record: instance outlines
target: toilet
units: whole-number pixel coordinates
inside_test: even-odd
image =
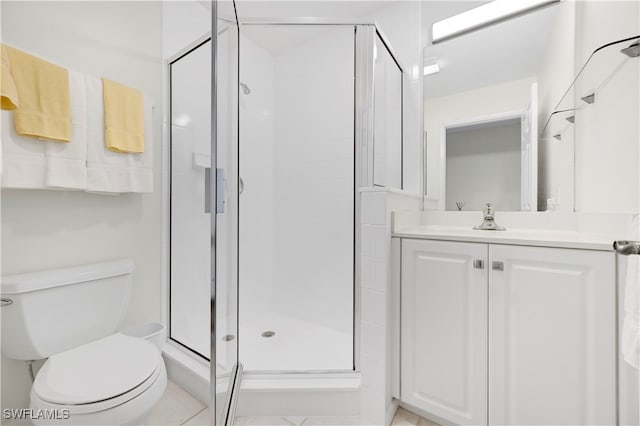
[[[145,325],[117,332],[118,326],[127,309],[134,265],[131,260],[118,260],[75,267],[22,274],[3,277],[0,290],[3,301],[2,312],[2,351],[5,356],[19,360],[46,360],[36,375],[30,393],[30,406],[33,424],[96,425],[128,425],[141,423],[163,394],[167,383],[166,369],[161,354],[163,326]]]

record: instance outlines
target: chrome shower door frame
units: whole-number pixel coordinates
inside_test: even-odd
[[[353,302],[354,306],[353,317],[353,369],[348,371],[342,370],[298,371],[273,371],[269,373],[284,374],[320,374],[333,375],[340,373],[360,372],[361,362],[360,358],[361,334],[361,264],[360,260],[361,248],[361,208],[360,193],[362,188],[373,187],[374,174],[374,47],[377,37],[381,40],[402,72],[404,90],[405,71],[387,38],[375,21],[370,19],[358,20],[350,19],[294,17],[296,18],[252,19],[239,20],[240,33],[243,26],[303,26],[307,25],[318,26],[349,26],[354,28],[355,35],[354,64],[354,104],[353,108],[354,118],[354,258]]]

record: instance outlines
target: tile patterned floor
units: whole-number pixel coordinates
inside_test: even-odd
[[[175,384],[169,381],[163,397],[150,414],[144,426],[208,426],[210,421],[210,415],[207,407],[184,390]],[[358,417],[315,417],[311,418],[297,417],[264,417],[252,416],[250,417],[237,417],[235,424],[239,426],[349,426],[362,425]],[[402,408],[399,408],[392,422],[392,426],[440,426],[435,423],[421,417]]]
[[[439,426],[438,424],[417,415],[403,408],[399,408],[394,417],[392,422],[392,426]]]

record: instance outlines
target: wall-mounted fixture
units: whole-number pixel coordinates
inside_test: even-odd
[[[424,62],[424,68],[423,70],[424,76],[435,74],[440,72],[440,67],[437,58],[426,58]]]
[[[581,100],[588,104],[593,104],[595,101],[595,93],[591,93],[591,94],[585,96],[581,98]]]
[[[443,20],[433,23],[432,28],[432,43],[435,44],[469,32],[473,31],[510,19],[552,4],[561,0],[524,0],[520,1],[506,0],[495,0],[488,3]]]
[[[241,87],[244,94],[247,95],[251,93],[251,91],[247,84],[243,83],[244,82],[239,82],[240,87]]]
[[[629,37],[613,41],[600,46],[592,52],[578,72],[569,86],[566,90],[561,98],[556,105],[555,109],[548,117],[541,133],[544,135],[553,118],[563,113],[569,113],[577,110],[577,108],[563,109],[558,109],[563,102],[572,95],[572,91],[575,87],[580,78],[589,65],[594,56],[610,47],[623,43],[632,42],[629,46],[619,51],[630,58],[636,58],[640,57],[640,35]],[[584,103],[589,104],[595,103],[595,96],[598,91],[604,85],[600,84],[597,88],[587,95],[580,98]],[[575,113],[565,116],[565,119],[570,123],[575,123]],[[607,78],[611,79],[620,68],[620,66]],[[557,133],[553,137],[561,141],[561,134]]]
[[[635,42],[628,47],[621,50],[622,53],[630,57],[631,58],[635,58],[640,57],[640,44],[639,42]]]

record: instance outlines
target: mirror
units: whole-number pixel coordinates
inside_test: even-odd
[[[424,61],[425,207],[442,210],[481,210],[485,202],[492,202],[497,210],[552,211],[639,211],[638,172],[629,159],[638,160],[638,59],[619,53],[632,42],[612,46],[592,55],[601,45],[640,34],[639,5],[635,2],[576,2],[562,1],[528,13],[436,43],[427,42],[423,52]],[[433,23],[483,5],[486,1],[455,2],[435,1],[423,3],[424,29],[430,38]],[[617,179],[616,162],[624,164],[625,186]],[[588,95],[595,91],[596,102],[589,103]],[[580,72],[591,56],[590,63]]]
[[[543,107],[538,108],[538,97],[547,97],[548,85],[545,81],[547,68],[558,64],[548,64],[552,44],[572,45],[571,33],[554,35],[555,26],[565,25],[560,14],[561,6],[552,6],[523,16],[428,46],[424,50],[425,66],[437,64],[441,71],[424,76],[425,116],[425,127],[427,138],[427,197],[438,198],[438,207],[443,210],[481,210],[485,203],[492,202],[498,210],[538,210],[538,140],[537,123]],[[433,23],[478,6],[478,2],[428,2],[425,7],[432,9]],[[568,86],[572,77],[571,57],[567,57],[565,67],[570,69],[565,77]],[[568,152],[564,164],[573,161]],[[566,181],[563,186],[571,187],[571,181]]]

